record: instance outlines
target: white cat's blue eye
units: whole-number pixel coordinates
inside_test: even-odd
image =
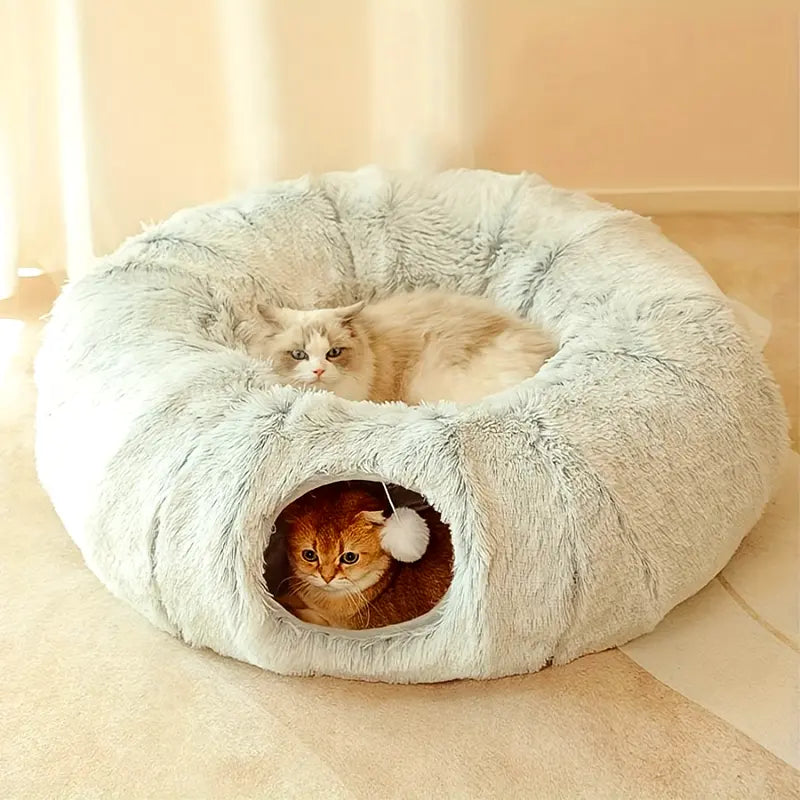
[[[302,557],[305,561],[313,563],[317,561],[318,559],[317,555],[314,550],[308,549],[304,549],[301,554]]]
[[[359,554],[351,551],[347,551],[342,554],[340,558],[341,562],[345,564],[351,565],[355,563],[359,560]]]
[[[326,354],[326,359],[334,359],[340,356],[342,352],[342,348],[334,347],[329,350]]]
[[[308,354],[303,350],[297,349],[289,352],[292,358],[299,361],[308,359]]]

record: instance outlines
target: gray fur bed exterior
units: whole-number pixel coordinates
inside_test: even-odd
[[[38,360],[38,473],[71,537],[103,584],[158,626],[185,641],[278,672],[406,682],[492,677],[531,671],[623,643],[652,629],[671,608],[700,589],[723,567],[769,501],[787,443],[785,415],[777,387],[726,300],[702,268],[643,218],[551,186],[536,176],[459,170],[432,176],[398,175],[371,168],[275,184],[226,203],[185,210],[124,243],[57,300]],[[276,386],[267,364],[249,358],[242,345],[259,299],[299,306],[332,305],[419,286],[440,286],[487,296],[554,331],[561,348],[534,379],[472,407],[376,405]],[[262,557],[277,512],[308,485],[353,476],[378,476],[423,493],[452,527],[456,576],[443,602],[426,617],[401,627],[350,633],[308,626],[285,613],[264,590]]]

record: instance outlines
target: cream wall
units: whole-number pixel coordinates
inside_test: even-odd
[[[472,5],[485,70],[475,95],[480,106],[475,160],[501,170],[514,171],[535,166],[555,182],[571,186],[601,188],[797,186],[798,180],[798,39],[797,4],[724,0],[603,2],[502,0],[486,3],[475,0]]]
[[[111,250],[145,220],[159,219],[182,206],[211,200],[271,179],[374,162],[401,167],[465,165],[511,171],[534,170],[559,184],[608,192],[707,188],[715,198],[743,192],[757,206],[769,188],[786,198],[798,184],[798,29],[796,5],[780,0],[262,0],[12,0],[0,4],[0,38],[8,44],[0,52],[0,162],[13,165],[0,176],[0,211],[15,234],[16,261],[79,273],[91,255]],[[0,258],[11,264],[7,234]]]

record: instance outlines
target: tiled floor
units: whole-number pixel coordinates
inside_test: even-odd
[[[798,615],[798,525],[797,488],[800,475],[800,456],[792,452],[781,490],[727,567],[704,589],[672,611],[652,633],[631,642],[621,649],[647,671],[672,688],[738,728],[788,762],[800,767],[800,703]]]

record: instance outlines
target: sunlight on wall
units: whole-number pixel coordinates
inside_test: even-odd
[[[228,129],[228,154],[232,183],[231,190],[251,189],[276,177],[279,144],[276,117],[274,90],[274,68],[270,36],[269,4],[258,0],[217,0],[216,5],[220,35],[221,59],[225,80]]]
[[[0,127],[0,299],[8,298],[15,291],[16,283],[17,237],[17,218],[9,152],[8,141]]]
[[[462,13],[462,0],[370,0],[371,16],[373,159],[381,164],[401,169],[440,168],[456,164],[467,166],[471,165],[472,136],[466,113],[465,61],[466,57]]]
[[[2,384],[8,371],[9,367],[14,356],[18,350],[24,325],[23,321],[15,319],[0,319],[0,385]]]
[[[12,295],[16,288],[17,279],[16,272],[19,247],[20,198],[17,190],[19,153],[16,146],[19,138],[19,116],[23,98],[30,87],[24,73],[20,76],[21,54],[24,43],[18,29],[20,9],[17,5],[0,5],[0,51],[3,67],[0,73],[0,300]]]
[[[84,111],[79,40],[75,0],[57,0],[54,18],[55,27],[58,111],[59,148],[63,213],[66,231],[66,272],[72,279],[86,272],[93,259],[92,237],[84,123]]]

